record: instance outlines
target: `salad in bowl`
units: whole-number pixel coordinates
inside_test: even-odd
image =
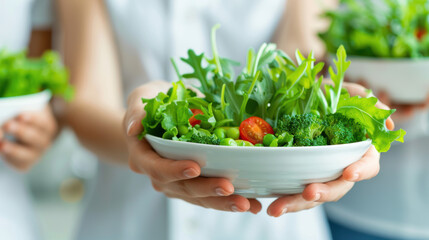
[[[365,81],[375,91],[386,91],[394,102],[408,104],[424,102],[428,98],[429,86],[427,70],[429,67],[429,6],[427,1],[413,0],[391,0],[377,1],[365,0],[361,1],[347,0],[340,0],[340,8],[325,12],[324,16],[331,22],[329,28],[324,32],[319,34],[326,46],[332,61],[337,48],[343,44],[350,56],[352,63],[347,73],[347,77],[352,81]]]
[[[31,59],[27,58],[25,52],[11,53],[3,49],[0,53],[0,125],[24,111],[35,111],[43,109],[49,101],[53,94],[69,99],[72,97],[73,91],[68,82],[68,73],[61,63],[59,57],[56,53],[50,51],[45,53],[40,59]]]
[[[344,168],[361,158],[372,144],[380,152],[387,151],[393,141],[403,141],[405,130],[389,131],[384,123],[394,111],[375,108],[378,99],[373,97],[365,98],[350,95],[342,86],[345,73],[349,65],[344,47],[338,48],[335,68],[329,67],[331,81],[327,84],[323,84],[324,77],[320,75],[325,63],[316,63],[312,52],[306,57],[296,51],[296,62],[273,44],[263,44],[257,52],[250,49],[247,55],[247,63],[242,72],[235,78],[236,61],[220,57],[217,50],[215,40],[216,25],[212,32],[212,40],[213,58],[207,58],[204,53],[198,54],[189,49],[187,58],[181,59],[194,70],[189,73],[181,74],[174,60],[172,62],[179,80],[173,83],[168,93],[161,92],[153,99],[143,99],[146,115],[142,122],[144,129],[140,137],[145,138],[161,156],[176,160],[196,160],[202,168],[202,176],[213,177],[225,177],[231,180],[236,193],[248,197],[268,197],[302,192],[306,184],[317,182],[325,182],[338,178]],[[194,89],[185,87],[185,81],[189,79],[197,79],[199,83]]]

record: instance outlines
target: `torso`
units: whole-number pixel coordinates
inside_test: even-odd
[[[190,0],[105,0],[115,35],[121,64],[125,96],[137,86],[149,81],[162,79],[169,81],[177,80],[169,61],[170,56],[178,60],[190,47],[198,53],[204,51],[210,56],[210,28],[219,22],[222,26],[217,32],[218,49],[221,55],[244,63],[248,47],[258,48],[263,42],[269,42],[286,4],[283,0],[269,0],[265,1],[249,0],[221,0],[217,1],[207,0],[196,1]],[[134,174],[129,170],[101,163],[97,183],[79,234],[77,239],[129,239],[173,240],[212,239],[291,239],[295,240],[304,239],[328,239],[328,234],[324,220],[323,212],[318,208],[294,214],[289,214],[279,219],[269,218],[263,210],[257,217],[249,213],[239,214],[220,212],[191,205],[179,200],[168,199],[153,190],[150,181],[147,177]],[[265,207],[272,199],[263,200]]]

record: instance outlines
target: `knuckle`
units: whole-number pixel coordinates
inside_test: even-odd
[[[177,182],[179,183],[178,185],[180,189],[181,193],[187,196],[193,196],[194,194],[194,193],[186,182],[187,181],[180,181],[182,182]]]
[[[166,182],[165,181],[165,177],[164,179],[161,174],[157,171],[152,169],[148,170],[147,169],[146,173],[152,181],[156,181],[162,183]]]
[[[202,207],[206,208],[210,208],[210,207],[206,201],[203,201],[203,199],[200,199],[196,198],[195,200],[196,204]]]

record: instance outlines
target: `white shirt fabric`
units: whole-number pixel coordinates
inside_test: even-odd
[[[258,48],[264,42],[269,41],[285,7],[285,2],[281,0],[268,0],[264,1],[250,0],[157,0],[105,0],[116,39],[120,61],[122,68],[125,96],[136,87],[148,81],[162,79],[173,81],[177,80],[169,61],[170,57],[177,59],[186,55],[187,49],[192,48],[198,53],[205,51],[210,57],[210,30],[217,22],[222,25],[217,34],[217,42],[220,55],[244,62],[249,47]],[[264,239],[268,240],[289,239],[293,240],[308,239],[317,240],[330,239],[321,207],[276,218],[268,217],[264,209],[257,217],[249,213],[229,213],[206,209],[177,200],[168,199],[162,194],[154,191],[147,176],[134,174],[130,170],[101,162],[95,187],[89,199],[89,203],[77,236],[78,240],[91,240],[95,239],[112,240],[122,239],[133,240],[223,240],[236,239],[257,240]],[[262,199],[263,205],[267,206],[274,199]]]
[[[19,173],[6,164],[0,155],[0,239],[32,240],[41,239],[35,217],[30,195],[24,180],[24,175]],[[48,10],[46,10],[47,4],[40,6],[40,0],[0,0],[0,49],[6,49],[13,52],[18,51],[25,50],[28,45],[32,27],[45,27],[50,24]]]
[[[406,130],[405,143],[393,144],[389,152],[381,154],[381,170],[378,176],[371,180],[358,183],[344,198],[334,204],[325,204],[328,215],[332,220],[352,228],[381,236],[404,239],[429,239],[429,111],[424,111],[419,113],[406,123],[397,125],[396,128],[402,128]]]

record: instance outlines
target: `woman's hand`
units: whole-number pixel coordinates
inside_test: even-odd
[[[52,142],[58,130],[58,126],[49,106],[47,106],[41,111],[23,113],[5,123],[0,130],[0,153],[9,164],[21,171],[27,171],[35,164]],[[6,139],[4,135],[10,135],[15,140],[11,141]]]
[[[224,178],[212,178],[200,177],[201,171],[200,167],[195,161],[177,161],[163,158],[157,154],[145,140],[138,140],[137,135],[142,132],[141,121],[145,115],[140,97],[151,98],[160,91],[166,91],[171,85],[164,82],[153,82],[135,89],[128,99],[128,109],[124,119],[124,130],[128,136],[127,140],[129,152],[129,164],[131,169],[138,173],[147,175],[151,179],[154,190],[164,193],[167,197],[178,198],[199,206],[225,211],[244,212],[249,211],[255,214],[261,210],[261,205],[256,199],[247,199],[241,196],[233,195],[234,188],[230,181]]]
[[[369,179],[374,177],[378,174],[380,167],[379,163],[380,155],[372,145],[371,147],[360,160],[345,168],[341,177],[333,181],[322,183],[315,183],[307,185],[302,194],[299,194],[282,197],[274,201],[267,210],[268,214],[275,217],[278,217],[287,212],[295,212],[315,207],[325,202],[332,202],[340,199],[353,187],[355,182]],[[366,98],[367,93],[366,88],[360,85],[352,83],[344,83],[343,87],[346,87],[352,97],[358,95]],[[394,124],[391,118],[386,121],[386,125],[388,129],[393,130]],[[383,109],[389,109],[385,104],[379,101],[376,106]]]
[[[396,103],[392,101],[388,93],[386,92],[380,92],[377,94],[380,99],[381,100],[388,105],[392,107],[390,108],[396,109],[396,112],[391,116],[398,122],[403,122],[409,120],[413,117],[416,112],[421,111],[427,110],[429,107],[429,95],[425,101],[421,103],[411,104],[406,104]]]
[[[267,210],[268,214],[275,217],[278,217],[287,212],[295,212],[315,207],[325,202],[330,202],[337,201],[343,197],[353,187],[355,182],[361,181],[375,177],[378,173],[380,168],[379,163],[380,155],[372,145],[371,147],[360,160],[347,167],[340,178],[326,183],[314,183],[307,185],[302,194],[299,194],[282,197],[274,201]]]

